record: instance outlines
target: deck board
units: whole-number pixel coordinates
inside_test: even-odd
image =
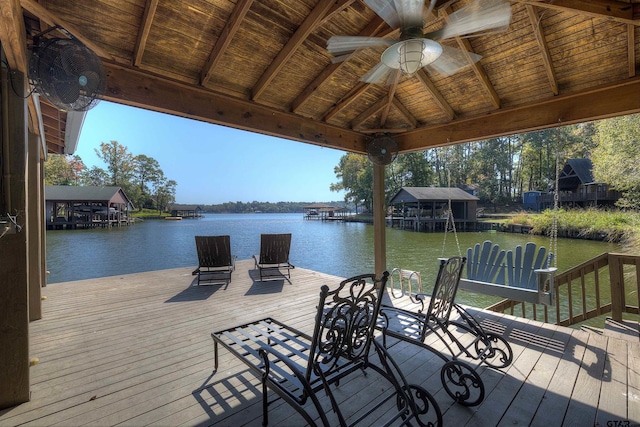
[[[40,359],[31,369],[31,401],[0,412],[0,425],[159,425],[261,425],[261,395],[259,383],[242,362],[223,350],[220,354],[220,369],[213,374],[213,331],[270,316],[311,334],[320,285],[336,285],[341,278],[300,268],[293,269],[291,278],[257,283],[252,260],[239,261],[230,284],[194,286],[193,268],[179,268],[55,284],[44,287],[43,319],[30,323],[30,356]],[[506,335],[514,350],[514,364],[503,370],[478,367],[485,386],[485,402],[469,409],[452,402],[440,383],[441,358],[403,341],[393,344],[389,350],[406,376],[432,391],[444,415],[445,425],[491,426],[503,425],[607,425],[607,421],[622,420],[640,424],[640,344],[477,309],[468,308],[487,328]],[[366,381],[358,377],[341,382],[339,395],[348,412],[367,403],[382,385],[369,377]],[[272,425],[304,425],[302,417],[281,400],[270,413]],[[390,303],[406,307],[407,301],[391,299]],[[321,395],[322,404],[328,407],[327,399]],[[436,340],[433,346],[443,348]]]

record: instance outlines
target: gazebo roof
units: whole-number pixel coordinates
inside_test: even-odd
[[[640,0],[510,0],[512,19],[507,31],[468,38],[450,38],[441,43],[483,56],[480,61],[448,77],[420,70],[415,76],[384,85],[362,83],[359,79],[380,61],[381,48],[363,48],[344,61],[334,63],[326,49],[327,41],[332,35],[399,36],[361,0],[212,0],[205,2],[193,0],[22,0],[2,3],[3,23],[0,36],[11,69],[26,72],[29,46],[33,37],[51,26],[59,24],[102,57],[107,73],[106,100],[314,144],[362,153],[371,136],[382,132],[394,135],[403,152],[535,130],[640,111],[640,79],[636,76],[638,65]],[[468,4],[470,0],[438,0],[424,31],[442,29],[450,14]],[[55,148],[67,122],[41,102],[46,140]],[[29,99],[31,115],[37,114],[33,99]],[[46,36],[62,36],[56,30]]]
[[[470,194],[459,188],[453,187],[402,187],[391,199],[389,204],[404,203],[408,202],[412,203],[419,202],[430,202],[434,201],[439,202],[452,200],[456,202],[465,201],[477,201],[479,198]]]

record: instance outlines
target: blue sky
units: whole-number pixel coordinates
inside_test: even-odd
[[[166,177],[177,182],[176,202],[190,204],[216,204],[231,201],[249,202],[253,201],[268,202],[288,201],[295,202],[316,202],[339,201],[344,199],[344,192],[330,192],[329,185],[338,181],[333,170],[345,152],[333,149],[272,137],[102,101],[97,106],[88,111],[75,154],[80,156],[87,167],[97,166],[106,169],[106,165],[96,156],[94,149],[99,147],[100,143],[115,140],[126,147],[133,155],[144,154],[157,160]]]

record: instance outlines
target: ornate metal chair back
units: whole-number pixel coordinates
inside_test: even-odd
[[[428,310],[426,314],[428,321],[435,320],[444,325],[448,323],[451,311],[453,307],[455,298],[466,258],[457,256],[446,259],[440,259],[440,264],[437,277],[429,304]]]
[[[369,351],[372,343],[374,330],[383,294],[388,277],[388,271],[378,280],[374,274],[360,275],[342,281],[336,289],[330,291],[327,285],[322,286],[309,358],[311,362],[308,368],[307,379],[314,375],[321,375],[330,381],[333,375],[340,377],[362,366],[367,366]]]

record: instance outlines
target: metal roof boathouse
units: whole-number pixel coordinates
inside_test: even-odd
[[[475,229],[477,203],[479,198],[468,193],[461,189],[453,187],[402,187],[391,199],[389,203],[393,208],[391,216],[387,220],[392,226],[419,231],[441,231],[445,230],[448,222],[459,230],[470,230]]]
[[[47,229],[65,229],[108,227],[127,225],[132,221],[129,212],[133,207],[132,203],[120,187],[114,186],[97,187],[93,186],[47,186],[45,190],[46,208],[46,219]]]

